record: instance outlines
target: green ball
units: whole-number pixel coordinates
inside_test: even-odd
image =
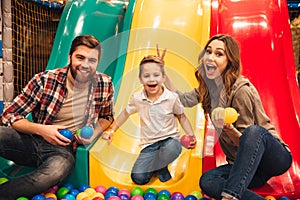
[[[77,129],[79,130],[76,130],[75,134],[80,134],[81,130],[82,129]]]
[[[151,193],[155,194],[156,197],[158,193],[156,189],[152,188],[148,188],[147,190],[146,188],[145,195],[147,193]]]
[[[194,191],[190,193],[191,195],[195,196],[198,200],[202,198],[202,193],[199,191]]]
[[[131,196],[133,196],[138,195],[143,196],[144,193],[142,188],[140,187],[136,187],[132,189],[131,192]]]
[[[8,181],[8,179],[4,177],[1,177],[0,180],[0,185]]]
[[[65,187],[62,187],[58,189],[57,193],[57,197],[60,199],[62,199],[67,193],[68,195],[69,189]]]
[[[28,198],[24,197],[20,197],[15,200],[30,200]]]
[[[170,200],[170,197],[166,194],[160,194],[157,198],[157,200]]]

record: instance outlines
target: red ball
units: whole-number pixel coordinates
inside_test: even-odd
[[[180,140],[183,147],[184,146],[186,148],[188,148],[190,144],[194,139],[194,137],[190,135],[183,135]]]

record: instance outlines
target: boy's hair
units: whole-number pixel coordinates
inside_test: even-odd
[[[156,63],[160,66],[162,74],[164,75],[165,73],[164,66],[164,62],[160,57],[153,55],[148,55],[150,56],[145,56],[141,61],[139,67],[139,77],[141,77],[142,69],[142,65],[146,63]]]

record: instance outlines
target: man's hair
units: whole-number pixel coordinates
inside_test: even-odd
[[[99,55],[98,56],[99,61],[101,59],[102,51],[102,47],[100,42],[94,36],[90,35],[83,35],[75,37],[73,41],[72,42],[70,50],[69,55],[72,55],[76,50],[78,46],[83,45],[89,48],[92,48],[98,50]]]
[[[139,67],[139,77],[141,77],[142,69],[142,65],[146,63],[156,63],[160,66],[162,74],[164,75],[165,73],[164,66],[164,62],[160,57],[153,55],[148,55],[150,56],[145,56],[141,61]]]

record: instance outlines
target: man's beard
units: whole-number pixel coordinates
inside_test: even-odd
[[[91,81],[94,75],[94,73],[90,73],[87,77],[84,77],[77,75],[77,70],[76,70],[77,68],[74,69],[72,66],[72,62],[70,62],[69,67],[70,71],[72,76],[75,81],[76,84],[76,82],[79,83],[86,83]]]

